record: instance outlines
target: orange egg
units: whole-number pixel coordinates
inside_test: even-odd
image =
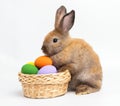
[[[40,68],[47,65],[52,65],[52,61],[51,58],[50,58],[46,56],[41,56],[37,58],[34,63],[36,67]]]

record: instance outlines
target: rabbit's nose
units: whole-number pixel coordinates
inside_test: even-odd
[[[46,51],[46,46],[43,45],[41,49],[44,51]]]

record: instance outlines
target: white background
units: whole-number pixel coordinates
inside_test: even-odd
[[[26,105],[33,106],[48,106],[46,105],[53,106],[63,106],[67,105],[90,106],[88,105],[97,106],[119,106],[120,104],[119,100],[120,96],[120,67],[119,63],[120,57],[120,46],[119,48],[120,42],[120,0],[42,0],[0,0],[0,69],[0,105],[9,106],[7,105],[14,106],[28,106]],[[41,47],[45,36],[49,31],[53,29],[56,9],[60,7],[62,5],[67,6],[68,12],[73,8],[76,12],[76,17],[74,26],[70,32],[72,37],[78,37],[83,39],[87,41],[94,49],[98,54],[100,58],[103,70],[103,85],[101,91],[96,93],[82,96],[77,96],[73,93],[69,92],[66,95],[52,99],[30,99],[23,97],[22,93],[22,89],[20,84],[18,80],[18,76],[17,75],[22,65],[29,61],[33,61],[39,56],[43,55],[41,51]]]

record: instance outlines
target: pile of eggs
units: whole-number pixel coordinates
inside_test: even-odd
[[[49,57],[45,56],[41,56],[39,57],[33,62],[29,62],[26,64],[22,66],[21,71],[23,74],[46,74],[57,73],[57,71],[56,67],[52,65],[52,61]]]

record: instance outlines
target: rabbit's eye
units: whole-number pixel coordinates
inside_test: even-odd
[[[59,40],[56,38],[54,38],[53,41],[55,43]]]

